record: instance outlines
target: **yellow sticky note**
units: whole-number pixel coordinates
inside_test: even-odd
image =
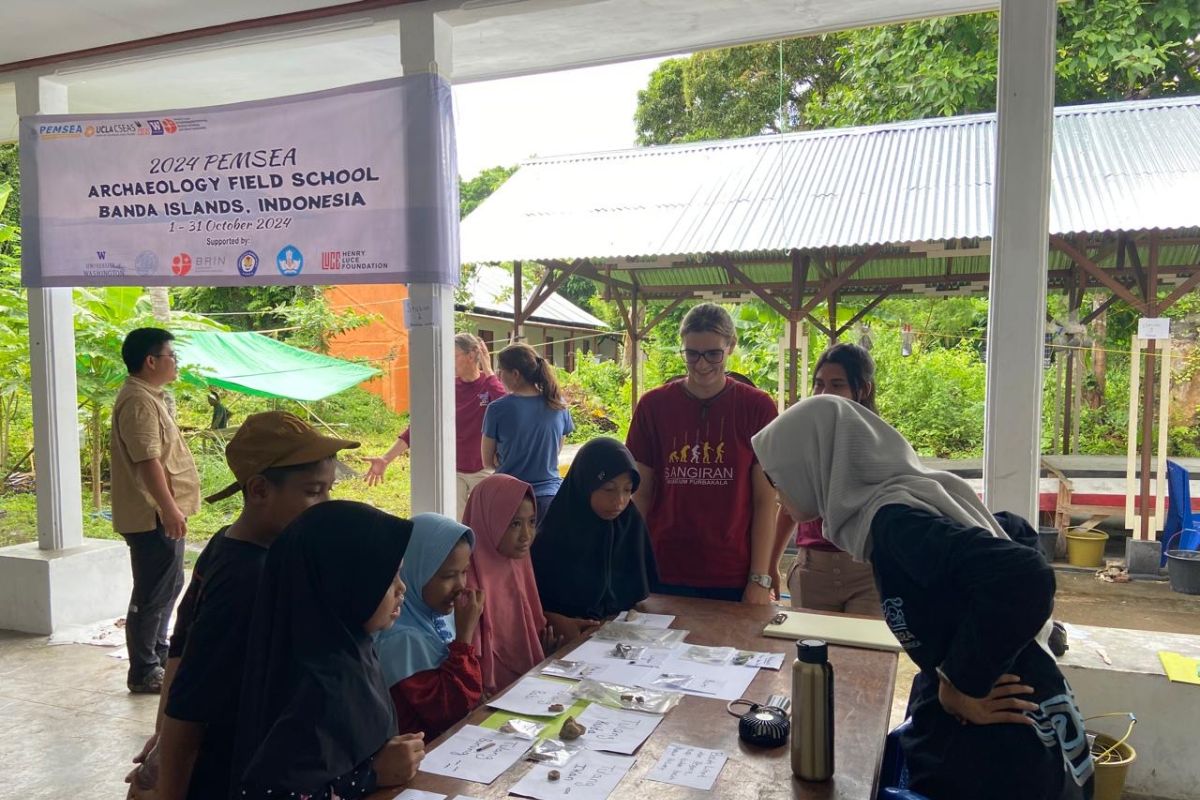
[[[1200,659],[1190,657],[1169,651],[1159,651],[1158,654],[1168,678],[1173,682],[1182,682],[1196,685],[1200,685]]]

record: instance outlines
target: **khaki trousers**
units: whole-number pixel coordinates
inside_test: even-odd
[[[482,470],[477,472],[467,473],[460,472],[456,473],[457,520],[462,521],[468,497],[470,493],[480,482],[494,472],[490,470]]]
[[[874,581],[872,567],[868,564],[857,562],[845,552],[800,547],[787,579],[792,607],[820,611],[842,612],[877,617],[881,617],[880,599]]]

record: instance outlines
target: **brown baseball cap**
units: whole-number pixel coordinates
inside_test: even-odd
[[[206,502],[215,502],[236,494],[248,480],[270,468],[291,466],[319,461],[335,455],[341,450],[359,447],[359,442],[324,436],[293,414],[286,412],[273,411],[249,415],[225,448],[226,460],[237,481],[224,489],[206,498]]]

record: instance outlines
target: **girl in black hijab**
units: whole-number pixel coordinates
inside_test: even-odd
[[[234,759],[234,798],[318,800],[335,795],[346,800],[363,797],[378,786],[395,785],[411,779],[424,752],[419,735],[397,738],[394,711],[371,635],[390,626],[399,615],[405,589],[398,572],[412,533],[412,523],[357,502],[331,501],[307,509],[285,530],[269,551],[252,618]]]
[[[629,609],[647,597],[656,572],[647,530],[642,516],[630,500],[640,481],[634,458],[622,443],[610,438],[597,438],[584,445],[578,452],[563,483],[540,526],[532,548],[532,561],[542,606],[554,629],[570,638],[578,631],[580,620],[599,620]]]

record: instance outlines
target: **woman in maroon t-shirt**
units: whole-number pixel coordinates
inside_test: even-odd
[[[780,506],[777,519],[775,548],[772,555],[773,583],[777,589],[781,583],[777,566],[792,532],[796,531],[797,556],[788,575],[787,582],[793,607],[822,611],[844,612],[877,617],[881,616],[880,600],[870,564],[858,562],[824,538],[821,519],[798,523]],[[868,351],[858,345],[839,343],[828,348],[817,360],[812,393],[837,395],[855,401],[876,414],[874,377],[875,365]]]
[[[750,438],[778,415],[775,403],[768,394],[726,376],[725,362],[736,341],[732,319],[722,307],[708,302],[690,309],[679,330],[687,375],[649,392],[637,404],[626,443],[637,463],[641,483],[633,499],[647,524],[659,574],[653,592],[762,604],[771,602],[771,561],[777,498],[751,449]]]
[[[486,345],[480,338],[468,333],[460,333],[455,336],[455,381],[456,479],[457,519],[462,519],[469,492],[493,471],[484,467],[481,454],[482,423],[487,406],[507,393],[502,383],[492,370],[491,358]],[[380,483],[389,464],[398,457],[409,450],[409,429],[405,428],[385,455],[367,458],[371,466],[365,476],[367,485],[372,486]]]

